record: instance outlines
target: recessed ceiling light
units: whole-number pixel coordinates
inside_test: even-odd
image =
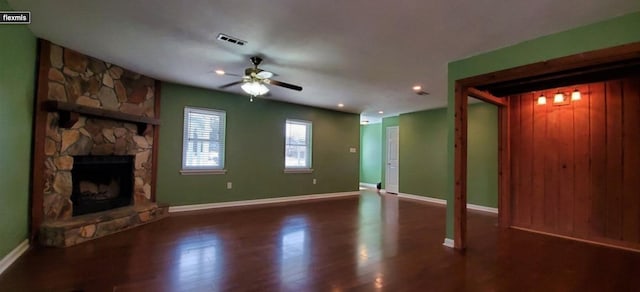
[[[338,103],[338,107],[342,108],[343,106],[344,108],[344,104],[340,103],[339,105]]]
[[[385,112],[383,111],[382,110],[377,113],[382,114]]]
[[[214,72],[218,75],[225,75],[225,71],[223,70],[217,70]]]
[[[429,93],[423,90],[422,86],[420,85],[416,85],[412,87],[413,91],[418,95],[429,95]]]

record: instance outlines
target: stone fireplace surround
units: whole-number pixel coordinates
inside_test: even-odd
[[[35,149],[43,152],[34,154],[34,186],[32,196],[32,212],[41,212],[32,215],[32,224],[40,225],[31,230],[38,233],[39,243],[48,246],[65,247],[134,227],[167,216],[167,208],[157,206],[153,201],[152,189],[155,184],[155,159],[153,153],[158,150],[154,143],[157,138],[157,126],[150,126],[141,134],[137,125],[129,121],[72,113],[76,117],[69,125],[62,123],[61,112],[45,108],[46,101],[56,101],[71,105],[98,109],[131,117],[159,118],[159,99],[156,95],[156,82],[150,78],[45,41],[41,41],[41,53],[35,137],[36,147],[41,144],[44,149]],[[73,204],[71,197],[73,188],[72,173],[75,156],[88,156],[129,155],[134,157],[132,202],[130,206],[85,215],[73,216]],[[36,181],[40,176],[43,181]]]

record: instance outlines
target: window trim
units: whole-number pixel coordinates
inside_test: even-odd
[[[285,119],[284,148],[284,173],[309,173],[313,172],[312,166],[313,148],[313,123],[312,121],[296,119]],[[286,150],[288,145],[297,146],[306,146],[308,154],[306,158],[307,166],[286,166]],[[303,125],[307,127],[306,136],[305,142],[307,142],[305,145],[287,144],[286,128],[289,123],[294,124]]]
[[[184,106],[182,147],[182,157],[180,173],[183,175],[192,175],[215,174],[225,174],[226,172],[225,166],[226,146],[226,111],[222,110],[207,108]],[[220,136],[221,144],[220,146],[221,150],[221,155],[219,155],[220,162],[220,166],[186,166],[186,158],[187,152],[185,151],[186,143],[188,139],[186,136],[188,132],[189,121],[187,119],[190,113],[197,113],[211,115],[219,115],[221,123],[220,131],[222,132]]]
[[[285,168],[283,172],[286,173],[302,173],[300,174],[309,173],[313,173],[314,169],[310,168],[303,168],[297,167],[299,168]]]
[[[226,174],[227,170],[225,169],[181,169],[180,172],[183,175],[198,175],[217,174]]]

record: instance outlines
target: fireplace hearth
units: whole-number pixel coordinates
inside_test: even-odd
[[[73,185],[71,200],[73,203],[73,216],[88,214],[123,207],[132,204],[134,168],[134,162],[135,156],[117,156],[75,156],[73,169],[71,170]]]

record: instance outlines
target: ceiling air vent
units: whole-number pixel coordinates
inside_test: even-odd
[[[242,46],[246,44],[247,42],[245,41],[232,36],[226,35],[228,34],[219,33],[217,37],[217,40],[219,40],[230,43]]]

